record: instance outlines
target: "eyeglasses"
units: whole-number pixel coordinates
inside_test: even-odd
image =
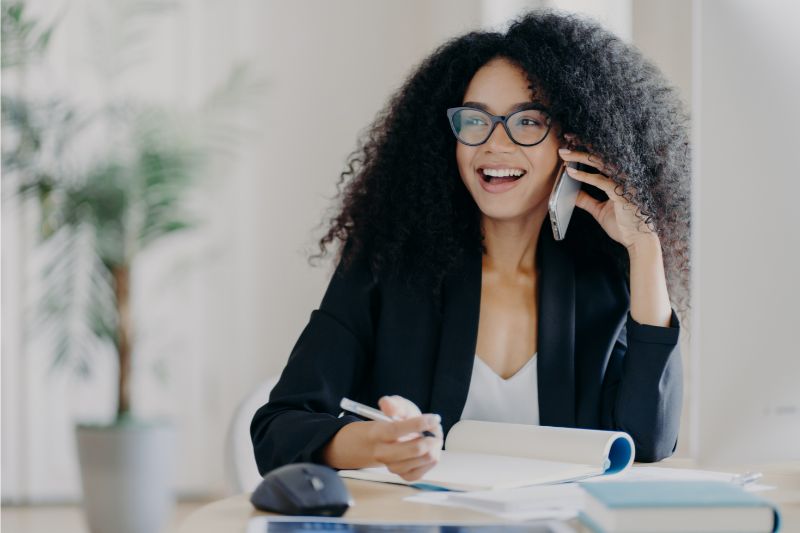
[[[517,111],[507,116],[498,116],[474,107],[457,107],[447,109],[447,114],[451,129],[459,142],[471,146],[481,145],[489,138],[498,123],[502,123],[506,132],[513,142],[522,146],[533,146],[543,141],[549,132],[551,125],[551,119],[545,108],[538,104],[532,104],[527,108]]]

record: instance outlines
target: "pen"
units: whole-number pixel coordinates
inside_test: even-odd
[[[345,410],[371,420],[391,422],[395,420],[381,411],[347,398],[341,398],[340,407]],[[426,437],[434,437],[435,434],[425,429],[421,434]]]

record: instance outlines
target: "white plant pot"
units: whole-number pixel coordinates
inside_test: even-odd
[[[76,425],[76,433],[83,491],[83,503],[89,528],[92,533],[157,533],[164,529],[174,506],[173,479],[175,452],[175,429],[171,424],[164,422],[127,422],[108,426]]]

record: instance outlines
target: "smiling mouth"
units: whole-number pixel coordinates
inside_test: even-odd
[[[484,172],[484,169],[479,169],[478,172],[482,180],[486,183],[490,183],[495,184],[511,182],[515,181],[523,177],[528,173],[524,169],[521,175],[517,176],[509,176],[499,177],[486,175]]]

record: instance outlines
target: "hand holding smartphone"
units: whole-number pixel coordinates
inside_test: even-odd
[[[559,170],[548,203],[548,208],[554,239],[558,241],[564,240],[575,205],[578,193],[581,189],[582,182],[574,179],[566,172],[568,166],[590,173],[598,173],[596,168],[576,162],[569,162],[563,161]],[[587,151],[583,146],[575,146],[575,151]]]

